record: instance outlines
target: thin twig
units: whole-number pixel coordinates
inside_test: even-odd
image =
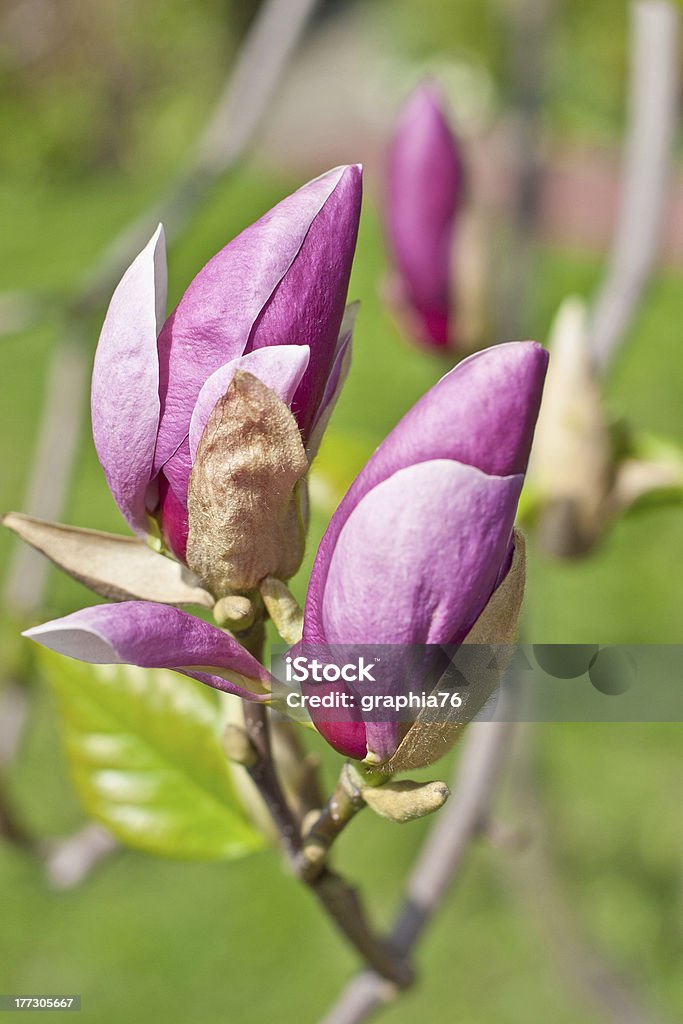
[[[62,890],[72,888],[80,884],[94,868],[118,848],[118,843],[112,835],[96,823],[89,823],[70,836],[50,843],[43,852],[47,877],[53,888]]]
[[[462,754],[455,772],[453,786],[454,795],[439,815],[417,859],[406,887],[403,903],[390,938],[391,945],[403,956],[408,957],[432,917],[438,910],[445,894],[457,878],[473,841],[487,824],[492,800],[508,755],[513,728],[506,703],[512,688],[506,687],[501,692],[500,721],[474,723],[469,726]],[[376,974],[365,971],[352,980],[324,1019],[323,1024],[361,1024],[383,1005],[396,997],[397,990]]]
[[[623,159],[623,182],[620,209],[608,270],[594,306],[591,325],[591,346],[596,365],[604,373],[608,368],[631,323],[660,250],[677,123],[679,83],[679,16],[674,4],[665,0],[639,0],[631,5],[631,46],[629,124]]]
[[[72,333],[56,347],[49,364],[42,405],[42,414],[23,506],[32,514],[44,519],[57,519],[62,513],[79,445],[84,414],[84,398],[88,377],[88,360],[83,346],[74,335],[83,327],[74,323]],[[31,546],[20,543],[16,548],[4,585],[3,602],[15,616],[31,617],[43,602],[51,563]]]
[[[295,863],[301,846],[300,826],[284,795],[273,763],[268,710],[262,705],[246,701],[244,707],[244,719],[246,732],[257,755],[255,763],[247,765],[247,771],[261,794],[276,827],[279,839],[284,852],[291,863]]]
[[[28,706],[28,696],[25,688],[11,681],[0,691],[0,769],[3,769],[12,762],[17,755],[27,718]],[[14,804],[9,795],[2,775],[0,775],[0,837],[16,845],[27,849],[31,847],[31,839],[25,827],[18,817]]]
[[[358,812],[366,806],[358,786],[352,776],[349,764],[345,762],[335,787],[327,801],[311,816],[313,820],[306,823],[303,836],[303,843],[298,860],[298,872],[309,881],[324,869],[331,846]]]

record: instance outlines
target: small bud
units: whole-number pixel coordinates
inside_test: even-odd
[[[285,403],[257,378],[243,371],[237,371],[223,398],[216,404],[202,436],[190,477],[188,497],[189,531],[187,547],[187,563],[215,594],[223,595],[232,591],[245,592],[255,589],[266,576],[273,575],[286,579],[296,572],[303,556],[304,539],[296,486],[309,468],[296,421]]]
[[[233,632],[242,632],[248,629],[253,625],[255,617],[255,609],[249,598],[238,595],[227,595],[216,602],[213,610],[214,618],[218,625]]]
[[[329,850],[329,844],[321,840],[314,836],[310,836],[304,842],[302,851],[307,867],[315,869],[323,865],[327,857]]]
[[[464,192],[464,170],[460,144],[451,127],[450,120],[439,92],[429,83],[424,83],[413,92],[401,113],[391,139],[387,171],[387,220],[388,238],[395,270],[395,279],[392,287],[393,303],[415,340],[432,348],[443,349],[454,339],[454,319],[459,314],[454,308],[451,284],[451,247],[459,232],[458,215]]]
[[[364,788],[361,793],[368,806],[379,815],[397,823],[404,823],[427,815],[439,809],[446,801],[450,794],[448,787],[444,782],[437,781],[422,783],[406,780],[394,782],[388,782],[381,786]]]
[[[318,821],[322,810],[315,808],[306,813],[302,821],[301,830],[303,835],[306,836],[311,832]]]
[[[271,576],[261,582],[260,591],[266,609],[278,632],[288,645],[297,644],[301,639],[303,627],[303,614],[302,610],[284,582]]]

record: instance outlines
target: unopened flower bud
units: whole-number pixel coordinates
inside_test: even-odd
[[[279,634],[289,644],[294,644],[300,642],[303,626],[303,612],[295,599],[284,582],[274,577],[268,577],[261,582],[260,591],[265,607]]]
[[[405,823],[430,814],[441,808],[451,794],[445,782],[438,781],[422,783],[406,780],[388,782],[378,787],[369,787],[362,790],[362,796],[368,806],[379,815],[397,823]]]
[[[417,403],[383,442],[352,485],[330,522],[314,563],[304,613],[303,643],[314,645],[365,644],[455,646],[464,642],[509,644],[513,638],[523,591],[523,542],[513,539],[513,527],[539,406],[548,355],[535,343],[509,343],[479,352],[460,363]],[[397,719],[365,720],[358,709],[334,722],[310,708],[315,725],[333,747],[348,756],[395,768],[394,759],[416,726],[404,738]],[[401,769],[431,763],[447,749],[432,736]],[[450,722],[445,737],[452,743]]]
[[[242,632],[248,629],[254,624],[255,616],[255,607],[249,598],[239,595],[227,595],[216,602],[213,610],[214,618],[218,625],[233,632]]]
[[[591,548],[602,532],[608,512],[608,496],[613,483],[614,463],[611,440],[601,390],[589,352],[585,305],[578,298],[568,298],[560,307],[551,330],[550,349],[552,357],[540,411],[536,436],[529,467],[529,481],[540,507],[539,540],[550,553],[564,556],[580,554]]]
[[[287,406],[257,378],[247,372],[237,371],[224,397],[214,407],[200,441],[190,479],[188,493],[189,530],[186,561],[216,595],[255,589],[261,580],[270,575],[288,578],[296,572],[303,556],[304,537],[296,490],[307,471],[308,464],[297,423]]]
[[[450,125],[443,101],[437,89],[431,83],[424,83],[413,92],[402,111],[392,136],[388,160],[387,187],[387,233],[395,273],[388,289],[388,298],[413,339],[426,346],[437,349],[461,342],[453,281],[460,242],[459,217],[464,191],[464,174],[460,145]]]

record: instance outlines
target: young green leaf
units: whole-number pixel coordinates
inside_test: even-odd
[[[253,828],[238,798],[221,744],[218,694],[171,671],[85,664],[45,652],[41,657],[47,679],[57,693],[63,713],[67,754],[72,777],[86,810],[125,844],[152,854],[197,860],[232,859],[263,847],[263,837]]]

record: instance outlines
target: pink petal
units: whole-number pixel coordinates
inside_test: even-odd
[[[213,373],[202,387],[190,420],[189,439],[190,452],[193,463],[206,424],[217,402],[225,393],[237,370],[244,370],[256,377],[276,394],[288,407],[309,363],[310,351],[308,345],[283,345],[253,351],[230,362]]]
[[[130,664],[142,667],[172,669],[194,678],[214,688],[252,700],[268,699],[267,695],[256,693],[242,684],[252,682],[257,689],[268,687],[268,673],[235,639],[217,628],[176,608],[151,602],[131,601],[113,605],[98,605],[27,630],[23,635],[54,651],[79,660],[95,664]],[[223,669],[229,678],[211,671],[212,667]]]
[[[262,313],[296,260],[314,221],[333,193],[345,173],[345,168],[338,168],[309,183],[285,199],[221,250],[199,273],[190,285],[177,308],[164,325],[159,340],[161,414],[154,468],[155,474],[170,459],[188,434],[190,420],[202,386],[214,372],[249,349],[282,344],[306,344],[312,341],[298,330],[296,317],[289,313],[269,325],[262,324],[260,344],[252,339],[262,320]]]
[[[93,371],[91,400],[93,435],[96,449],[112,494],[123,515],[134,531],[141,535],[148,533],[145,493],[151,478],[155,444],[159,418],[157,339],[158,328],[163,318],[166,299],[166,268],[163,229],[160,225],[151,240],[125,273],[112,298],[99,339]]]
[[[327,643],[455,643],[461,640],[484,608],[494,588],[507,551],[523,476],[491,477],[470,466],[439,459],[400,470],[366,495],[352,512],[341,531],[333,553],[322,600],[322,632]]]

